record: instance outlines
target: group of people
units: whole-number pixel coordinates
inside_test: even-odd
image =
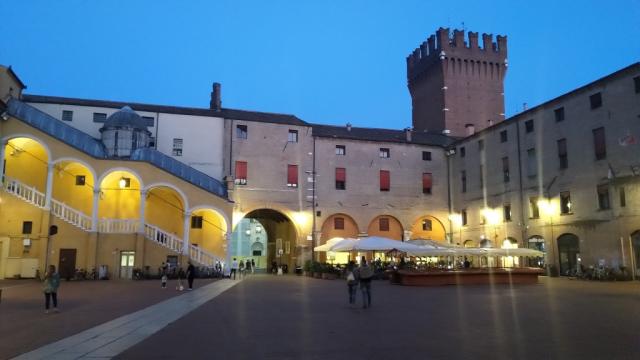
[[[349,297],[349,304],[354,305],[356,304],[356,292],[359,284],[362,295],[362,306],[364,309],[371,307],[371,282],[374,276],[374,271],[373,267],[369,265],[364,257],[361,258],[360,266],[356,267],[355,261],[350,261],[347,267],[346,275]]]
[[[246,259],[246,263],[242,258],[239,263],[236,258],[233,258],[230,271],[230,278],[236,279],[236,273],[240,279],[248,273],[254,274],[255,270],[255,266],[256,267],[254,259]]]
[[[180,291],[184,290],[184,286],[181,280],[187,278],[188,288],[189,291],[193,290],[193,284],[196,274],[196,270],[192,263],[188,261],[188,265],[186,273],[180,266],[177,272],[177,281],[176,290]],[[169,264],[163,262],[161,268],[161,288],[166,290],[168,280],[169,268]]]

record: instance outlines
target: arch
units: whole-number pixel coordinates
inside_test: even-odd
[[[71,162],[78,163],[84,166],[90,172],[94,182],[94,190],[97,183],[97,174],[94,168],[88,163],[83,160],[71,157],[62,157],[52,161],[53,165],[56,165],[63,162]]]
[[[319,245],[324,244],[328,240],[335,237],[352,238],[357,238],[359,231],[357,223],[352,217],[344,213],[335,213],[326,218],[321,227],[321,237]],[[336,226],[340,227],[340,221],[336,224],[336,219],[343,218],[342,229],[336,228]]]
[[[580,241],[578,236],[572,233],[564,233],[557,238],[557,242],[559,258],[560,271],[560,275],[570,275],[571,271],[575,270],[578,264],[578,256],[580,252]]]
[[[188,198],[184,192],[179,188],[171,183],[163,182],[157,182],[144,186],[146,187],[141,187],[141,191],[145,192],[149,192],[154,188],[164,187],[169,188],[175,191],[180,196],[182,203],[184,212],[185,211],[186,213],[186,209],[189,209],[189,205]]]
[[[469,248],[478,247],[475,241],[470,239],[468,239],[463,242],[463,247],[465,248]]]
[[[105,170],[96,182],[100,187],[106,177],[110,175],[111,173],[119,171],[126,172],[130,173],[135,176],[140,186],[140,190],[145,188],[144,183],[141,176],[135,171],[129,168],[125,167],[114,167],[106,170]]]
[[[482,239],[479,244],[479,247],[484,248],[492,248],[493,246],[493,242],[491,240],[487,239]]]
[[[34,136],[20,134],[6,137],[2,142],[4,157],[1,161],[3,161],[4,175],[10,178],[13,178],[27,185],[32,186],[39,190],[40,192],[45,193],[49,167],[52,158],[50,150],[44,142]]]
[[[190,217],[190,227],[189,231],[191,243],[200,247],[205,250],[214,254],[217,256],[226,258],[228,252],[229,244],[228,225],[226,216],[212,207],[198,206],[190,209],[186,214]]]
[[[171,233],[178,234],[183,238],[185,237],[184,217],[186,212],[185,201],[181,193],[171,186],[158,185],[156,186],[148,186],[140,192],[140,196],[144,196],[144,222],[158,227],[164,231]]]
[[[200,205],[189,208],[188,213],[192,214],[198,211],[203,210],[209,210],[214,212],[219,216],[223,218],[226,232],[228,235],[230,232],[231,226],[231,221],[225,212],[220,209],[217,207],[210,205]]]
[[[444,242],[446,237],[446,232],[444,224],[440,220],[434,216],[430,215],[424,215],[417,218],[413,223],[411,227],[411,239],[430,239]]]
[[[502,248],[512,248],[517,247],[518,243],[518,242],[515,238],[511,237],[505,237],[501,245]]]
[[[39,138],[31,134],[23,133],[17,133],[19,134],[14,134],[8,135],[0,139],[0,143],[1,145],[5,145],[11,140],[17,138],[28,138],[40,144],[45,150],[47,154],[47,158],[49,162],[51,161],[52,157],[52,153],[50,149],[46,143]]]
[[[91,216],[93,210],[94,196],[96,180],[95,171],[84,161],[66,157],[57,159],[53,162],[52,187],[52,198],[56,200],[60,201],[74,209],[79,211],[86,215]]]
[[[379,215],[372,219],[372,220],[369,224],[367,232],[369,236],[379,236],[397,240],[402,241],[403,239],[404,232],[402,224],[397,218],[391,215]],[[388,226],[386,231],[385,229],[385,222],[381,219],[388,219],[386,222]]]
[[[539,235],[535,234],[537,235],[531,235],[527,240],[527,248],[534,249],[545,252],[545,241],[543,237]]]

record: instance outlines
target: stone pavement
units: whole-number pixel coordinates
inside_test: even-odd
[[[640,282],[605,283],[541,277],[537,285],[453,286],[423,288],[398,286],[379,281],[373,282],[373,307],[369,309],[348,306],[345,281],[332,281],[290,276],[280,277],[264,275],[253,276],[119,355],[122,359],[382,359],[640,359]]]
[[[102,281],[62,281],[59,293],[60,313],[44,314],[44,300],[41,283],[31,280],[0,280],[0,287],[3,291],[0,306],[0,359],[6,359],[32,350],[75,334],[92,327],[145,308],[184,293],[175,291],[175,281],[169,281],[169,289],[161,290],[159,281],[120,281],[116,280]],[[196,279],[196,288],[203,286],[212,280]]]

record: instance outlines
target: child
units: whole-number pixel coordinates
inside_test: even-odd
[[[166,289],[167,283],[168,278],[167,277],[166,273],[163,273],[161,279],[162,289]]]

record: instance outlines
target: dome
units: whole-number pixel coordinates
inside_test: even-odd
[[[103,129],[116,128],[130,128],[148,131],[146,124],[144,119],[140,116],[128,106],[124,106],[124,107],[111,115],[107,118],[103,126]]]

